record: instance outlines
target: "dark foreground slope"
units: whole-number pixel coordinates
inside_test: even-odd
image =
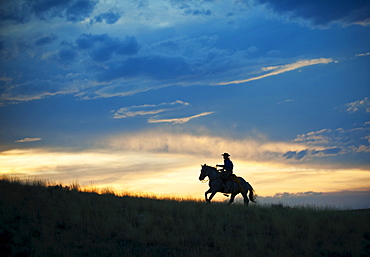
[[[247,208],[241,205],[227,206],[223,204],[214,204],[208,205],[201,202],[160,200],[130,197],[119,197],[112,195],[99,195],[95,193],[83,193],[76,190],[51,189],[41,185],[23,185],[18,182],[10,182],[6,180],[0,180],[0,256],[7,256],[219,256],[370,256],[370,210],[351,211],[315,210],[311,208],[291,208],[279,206],[263,207],[256,205]]]

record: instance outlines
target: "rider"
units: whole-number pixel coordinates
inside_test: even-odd
[[[230,177],[233,173],[233,164],[229,157],[231,156],[227,153],[223,153],[222,155],[224,159],[224,165],[216,165],[216,167],[221,167],[223,168],[221,172],[221,178],[224,182],[226,185],[226,182]],[[234,177],[233,181],[237,183],[241,192],[245,195],[245,191],[240,182],[239,178],[234,175]]]
[[[222,155],[224,159],[224,165],[216,165],[217,167],[221,167],[223,168],[221,172],[221,177],[225,183],[227,181],[233,172],[233,164],[231,160],[229,159],[230,155],[227,153],[223,153]]]

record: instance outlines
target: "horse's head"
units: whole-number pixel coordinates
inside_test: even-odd
[[[204,180],[207,175],[208,177],[208,168],[206,167],[209,167],[205,164],[200,166],[202,166],[201,172],[200,170],[201,173],[199,177],[199,180]]]
[[[200,177],[199,175],[199,180],[204,180],[206,176],[214,176],[213,172],[217,172],[217,169],[211,166],[209,166],[205,164],[200,166],[202,166]]]

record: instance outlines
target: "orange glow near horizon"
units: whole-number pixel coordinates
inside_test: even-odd
[[[32,150],[13,150],[2,152],[0,156],[0,175],[11,176],[45,180],[66,185],[77,182],[83,188],[93,188],[101,190],[110,189],[118,194],[153,195],[157,197],[192,199],[204,200],[204,193],[208,188],[208,183],[202,183],[198,179],[203,157],[177,154],[97,151],[73,152],[50,151],[30,149]],[[318,192],[353,191],[369,190],[370,170],[350,169],[335,169],[311,167],[281,163],[247,162],[234,158],[234,173],[246,179],[254,188],[259,196],[272,196],[276,194],[285,192],[294,193],[311,191]],[[212,165],[223,162],[221,158],[217,159],[208,159],[207,164]],[[222,194],[218,194],[214,199],[218,201],[228,200]]]

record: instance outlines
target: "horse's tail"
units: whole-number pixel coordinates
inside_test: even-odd
[[[255,192],[252,186],[249,184],[250,186],[249,194],[248,196],[250,200],[251,201],[255,203],[256,203],[257,194]]]

